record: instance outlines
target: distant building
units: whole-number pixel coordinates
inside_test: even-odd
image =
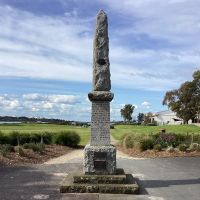
[[[155,113],[153,115],[151,120],[153,121],[151,122],[155,122],[159,125],[167,125],[165,124],[174,125],[178,125],[183,124],[183,120],[181,118],[177,117],[175,112],[168,110],[167,111],[163,111]]]

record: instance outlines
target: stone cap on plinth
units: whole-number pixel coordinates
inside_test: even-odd
[[[112,101],[113,97],[114,99],[114,94],[109,91],[93,91],[89,93],[88,92],[88,97],[90,101],[110,101],[108,102]]]

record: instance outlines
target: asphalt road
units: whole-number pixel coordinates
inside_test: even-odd
[[[148,159],[142,160],[126,159],[120,158],[117,163],[118,167],[124,168],[126,172],[132,174],[138,178],[141,189],[141,195],[126,195],[82,194],[76,194],[78,195],[71,194],[61,195],[59,192],[59,184],[65,175],[77,171],[82,170],[82,159],[75,159],[71,160],[67,163],[63,164],[35,165],[24,167],[0,167],[0,200],[19,200],[23,199],[27,200],[44,199],[55,200],[59,199],[66,200],[109,200],[113,199],[117,200],[121,199],[130,200],[128,199],[139,200],[200,200],[200,157],[187,157],[183,158],[170,158]]]

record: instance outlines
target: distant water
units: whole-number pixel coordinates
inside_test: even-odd
[[[12,122],[0,121],[0,124],[20,124],[22,122],[14,122],[10,121]]]

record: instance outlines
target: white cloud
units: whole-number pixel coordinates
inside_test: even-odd
[[[110,43],[110,63],[112,84],[122,87],[146,90],[167,90],[178,87],[180,83],[191,78],[191,75],[196,66],[200,66],[200,58],[199,54],[200,44],[199,38],[200,30],[200,17],[198,9],[199,2],[193,0],[189,1],[184,1],[172,0],[168,1],[152,0],[132,0],[116,1],[111,0],[109,1],[104,1],[118,18],[122,18],[121,24],[127,23],[128,25],[118,27],[110,25],[109,33],[111,38]],[[38,16],[32,13],[6,6],[0,5],[0,21],[1,25],[0,34],[0,76],[12,76],[62,80],[85,82],[92,82],[92,47],[94,24],[95,19],[78,15],[78,11],[74,10],[66,12],[65,16],[60,17],[58,16],[54,17],[42,15]],[[154,48],[154,43],[148,48],[143,47],[144,43],[149,41],[145,37],[155,40],[155,44],[161,40],[161,48]],[[143,41],[138,48],[132,40],[141,37]],[[128,44],[124,43],[123,38],[131,39]]]
[[[30,93],[16,96],[8,95],[0,95],[0,107],[1,115],[18,116],[41,117],[66,119],[69,120],[90,120],[90,112],[91,106],[85,101],[85,97],[75,95],[41,94],[37,93]]]
[[[151,103],[147,101],[142,102],[141,104],[144,108],[149,109],[151,107]]]
[[[28,93],[30,94],[25,94],[22,96],[24,100],[31,101],[46,101],[52,103],[69,104],[74,104],[80,102],[80,98],[79,96],[71,95],[45,95],[37,93]]]
[[[120,16],[124,21],[120,22],[124,24],[123,28],[115,28],[113,32],[114,34],[115,40],[118,45],[117,47],[112,44],[112,51],[110,51],[111,59],[111,67],[118,69],[114,70],[112,75],[114,83],[125,87],[152,90],[167,90],[178,87],[179,84],[191,78],[191,75],[196,68],[197,65],[200,70],[200,58],[199,54],[200,44],[199,38],[200,30],[199,20],[200,22],[200,16],[198,8],[200,5],[200,1],[190,0],[192,1],[182,0],[161,1],[159,0],[135,0],[113,1],[115,0],[107,1],[103,2],[108,5],[110,9]],[[131,45],[128,46],[123,43],[123,38],[126,40],[130,40]],[[122,42],[116,41],[116,37],[120,38]],[[140,44],[139,48],[137,44],[138,40]]]
[[[0,98],[0,109],[3,110],[3,109],[8,110],[16,110],[16,109],[20,108],[20,104],[18,100],[11,97],[8,97],[8,95],[1,95]]]
[[[128,15],[130,18],[127,19],[129,23],[129,27],[119,33],[123,34],[136,33],[142,33],[146,34],[151,37],[158,38],[166,39],[174,43],[188,44],[192,41],[192,45],[196,45],[194,43],[195,39],[199,46],[199,41],[196,40],[198,37],[200,31],[200,27],[199,23],[200,17],[198,7],[200,6],[200,2],[195,0],[179,0],[181,1],[173,0],[166,1],[154,0],[133,0],[135,1],[130,0],[118,1],[118,4],[115,0],[105,1],[104,2],[118,12],[123,15]],[[134,16],[136,20],[132,20]]]
[[[80,102],[80,101],[78,96],[70,95],[49,95],[48,98],[48,100],[54,103],[70,104],[72,104]]]
[[[45,16],[37,16],[28,12],[12,8],[8,6],[0,6],[0,20],[1,24],[0,35],[0,44],[1,48],[0,53],[1,58],[0,63],[0,75],[5,76],[12,76],[46,78],[67,80],[76,81],[87,82],[91,80],[91,68],[87,66],[91,66],[92,42],[90,35],[89,22],[85,19],[78,19],[73,16],[62,17],[58,18]],[[83,33],[88,33],[84,35],[80,35]],[[77,76],[78,74],[82,74],[82,76]]]
[[[41,94],[35,93],[30,93],[28,94],[23,94],[23,96],[22,96],[24,100],[31,101],[37,101],[46,100],[47,96]]]
[[[36,112],[37,112],[41,109],[33,107],[32,107],[31,111]]]
[[[48,109],[52,109],[53,108],[53,104],[49,102],[46,102],[42,104],[41,108]]]
[[[33,93],[29,93],[31,94],[26,94],[22,95],[23,102],[23,106],[27,111],[32,110],[33,112],[44,113],[48,113],[48,115],[54,115],[50,113],[55,113],[55,115],[59,113],[69,113],[76,107],[78,103],[81,103],[81,97],[79,96],[71,95],[45,94]]]
[[[136,104],[135,104],[132,105],[135,107],[134,110],[139,108],[138,107]]]

